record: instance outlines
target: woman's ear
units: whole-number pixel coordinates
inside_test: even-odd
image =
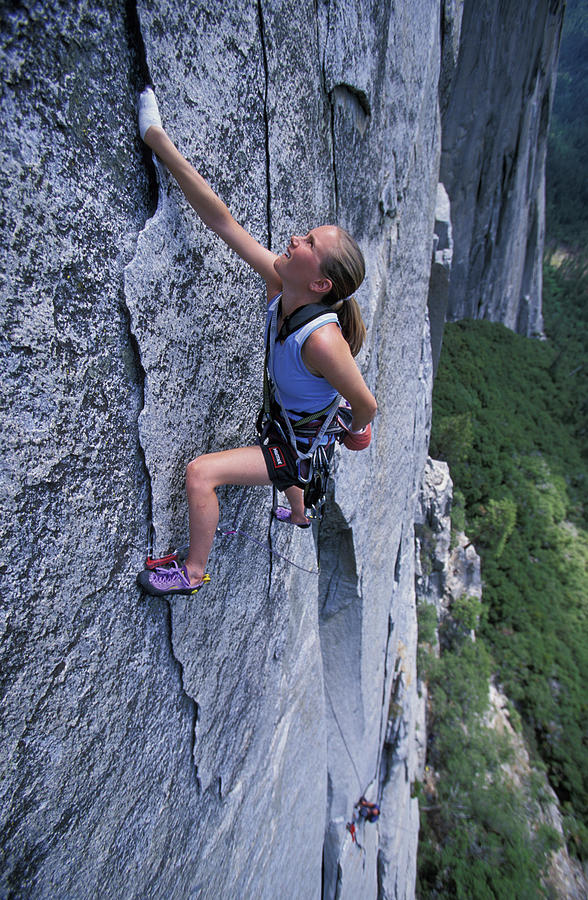
[[[314,281],[309,285],[310,290],[320,294],[327,294],[331,291],[333,286],[331,280],[325,277],[326,278],[321,278]]]

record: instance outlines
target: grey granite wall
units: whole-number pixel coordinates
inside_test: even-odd
[[[544,233],[544,183],[548,125],[555,83],[564,0],[530,0],[524,3],[464,0],[458,63],[448,89],[443,90],[443,148],[441,178],[451,201],[454,247],[448,315],[451,320],[469,317],[498,321],[527,336],[542,334],[541,292]]]
[[[189,897],[413,897],[419,811],[410,791],[417,770],[413,518],[428,443],[431,385],[431,351],[427,307],[440,153],[439,89],[453,84],[461,5],[432,1],[209,4],[175,0],[87,3],[26,1],[1,8],[1,233],[7,251],[1,274],[2,340],[2,744],[0,896],[19,898],[185,898]],[[196,454],[254,441],[253,419],[261,396],[263,299],[260,281],[201,225],[165,172],[157,171],[138,138],[134,103],[148,73],[155,84],[165,124],[185,155],[192,159],[247,228],[278,252],[293,232],[335,219],[354,233],[365,251],[369,273],[359,295],[370,336],[359,363],[380,404],[370,450],[338,453],[327,516],[309,533],[271,524],[269,488],[221,490],[221,520],[247,534],[218,536],[209,565],[213,582],[194,599],[154,600],[141,596],[134,581],[153,524],[157,553],[184,542],[187,524],[183,490],[184,465]],[[361,793],[382,801],[381,823],[360,828],[361,851],[345,829]]]

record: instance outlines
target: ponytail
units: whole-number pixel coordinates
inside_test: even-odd
[[[366,337],[366,328],[364,323],[359,305],[355,297],[349,297],[343,301],[333,304],[332,307],[337,314],[343,335],[349,345],[353,357],[357,356],[361,348]]]
[[[347,342],[354,357],[359,353],[366,336],[366,330],[358,303],[353,295],[364,279],[365,273],[365,263],[363,255],[355,240],[344,229],[338,228],[339,241],[323,261],[321,268],[323,273],[332,283],[332,290],[321,300],[324,304],[332,308],[337,314],[344,338]]]

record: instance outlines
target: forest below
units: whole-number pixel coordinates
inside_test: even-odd
[[[567,7],[547,161],[547,232],[543,290],[544,340],[524,338],[493,322],[468,320],[446,325],[441,361],[434,388],[431,456],[448,461],[454,485],[453,528],[465,531],[482,558],[483,598],[481,610],[463,598],[440,633],[442,652],[439,660],[425,652],[434,626],[434,609],[419,609],[420,674],[429,682],[431,702],[428,759],[440,775],[434,808],[422,799],[418,896],[511,897],[552,896],[544,880],[550,853],[560,841],[556,832],[540,823],[541,773],[545,772],[558,797],[568,852],[585,862],[588,857],[588,707],[585,688],[588,678],[588,450],[588,1],[571,0]],[[490,733],[484,722],[491,676],[510,698],[512,723],[523,733],[535,773],[522,791],[515,790],[504,773],[513,748]],[[468,640],[471,627],[476,629],[477,641]]]

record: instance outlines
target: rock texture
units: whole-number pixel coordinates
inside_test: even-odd
[[[428,457],[426,461],[415,517],[416,555],[415,567],[417,599],[435,606],[439,623],[443,620],[453,602],[465,595],[480,600],[482,596],[482,583],[480,558],[471,542],[462,531],[454,535],[452,541],[451,520],[451,511],[453,500],[453,486],[447,463]]]
[[[441,176],[451,202],[455,248],[449,302],[449,319],[484,318],[500,322],[525,335],[539,335],[542,331],[541,299],[544,228],[544,173],[548,125],[555,84],[556,69],[563,12],[564,0],[534,0],[519,4],[494,0],[481,4],[465,0],[458,63],[442,99],[443,112],[443,150]]]
[[[440,156],[439,93],[453,83],[461,4],[375,2],[218,4],[164,0],[42,3],[26,0],[0,10],[2,239],[7,252],[2,271],[2,568],[1,897],[117,898],[270,897],[413,897],[418,821],[411,786],[418,764],[415,731],[418,708],[415,671],[414,510],[428,443],[432,370],[427,304]],[[134,583],[153,524],[157,552],[186,539],[183,469],[191,456],[254,440],[253,420],[261,394],[263,298],[259,281],[202,227],[166,174],[154,168],[136,133],[135,96],[148,76],[154,81],[166,127],[247,228],[274,249],[313,224],[337,220],[355,234],[365,251],[369,273],[360,295],[370,338],[359,364],[380,403],[371,449],[361,454],[341,453],[326,519],[313,532],[297,533],[269,522],[269,489],[221,490],[221,518],[242,533],[218,538],[210,561],[213,583],[194,600],[145,600]],[[383,801],[380,824],[364,826],[361,853],[345,829],[360,793]]]
[[[361,792],[380,789],[381,753],[399,646],[413,658],[412,507],[426,448],[431,384],[426,299],[440,139],[436,112],[440,54],[435,3],[396,12],[380,4],[291,9],[278,4],[217,7],[164,3],[140,4],[136,20],[129,5],[44,7],[31,3],[3,11],[3,236],[11,251],[3,282],[5,389],[3,566],[14,600],[4,611],[2,896],[118,897],[273,896],[309,897],[327,895],[377,891],[378,829],[370,831],[370,868],[347,843],[346,823]],[[361,364],[381,403],[374,447],[360,458],[342,457],[329,515],[314,537],[269,526],[269,490],[221,491],[222,518],[309,570],[321,554],[321,577],[301,571],[241,536],[220,538],[211,558],[212,586],[195,602],[142,600],[134,584],[152,521],[158,550],[184,541],[183,468],[194,454],[250,441],[261,387],[263,301],[261,285],[196,219],[164,172],[157,176],[137,137],[134,104],[141,79],[143,46],[167,127],[252,233],[279,250],[292,231],[339,218],[365,247],[369,275],[361,297],[371,337]],[[403,804],[391,804],[386,826],[407,837],[404,855],[413,865],[394,876],[404,897],[412,893],[417,828],[409,781],[403,778]],[[381,460],[397,460],[393,489]]]

